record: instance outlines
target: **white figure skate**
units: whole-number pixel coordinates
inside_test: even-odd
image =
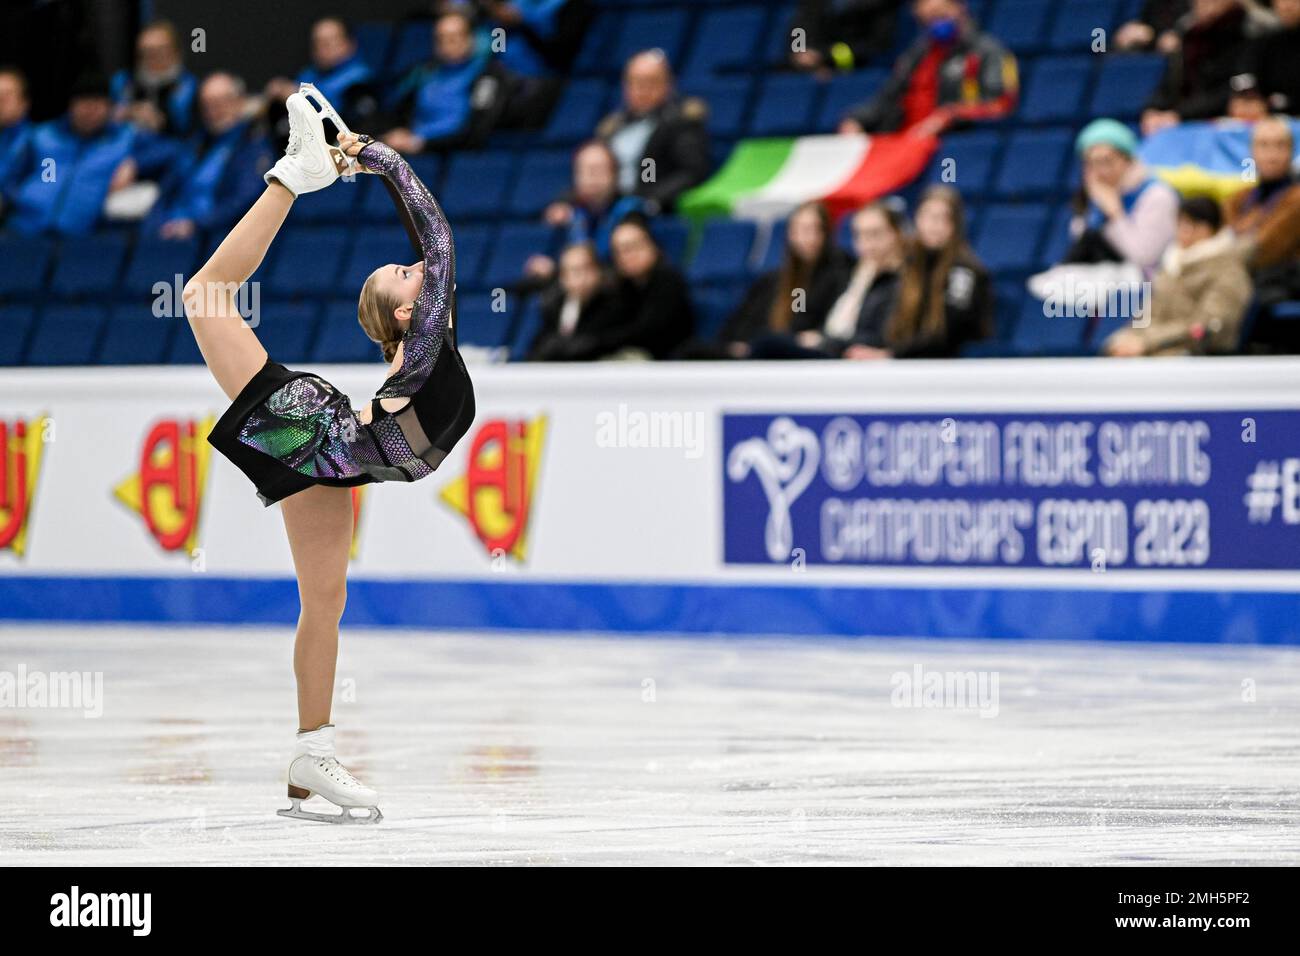
[[[299,93],[307,99],[319,112],[320,116],[331,121],[336,129],[338,138],[352,132],[329,101],[312,83],[301,83]],[[344,155],[343,159],[347,162],[347,167],[340,175],[350,176],[358,172],[368,172],[355,158]]]
[[[302,92],[291,94],[285,102],[291,129],[285,155],[263,176],[267,183],[278,182],[296,196],[326,188],[339,178],[340,172],[351,170],[351,160],[336,146],[330,146],[326,140],[320,114]]]
[[[340,824],[368,824],[380,822],[383,818],[377,805],[377,792],[361,783],[339,763],[335,756],[334,726],[330,724],[309,732],[298,733],[296,740],[295,755],[289,767],[288,792],[292,807],[276,811],[278,815],[293,819]],[[339,813],[325,813],[302,810],[302,802],[317,794],[342,809]],[[368,815],[355,816],[353,809],[365,809]]]

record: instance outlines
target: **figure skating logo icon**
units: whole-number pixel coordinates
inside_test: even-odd
[[[789,508],[808,487],[819,465],[820,448],[816,432],[798,425],[787,416],[773,419],[768,428],[766,439],[752,438],[741,442],[732,448],[727,460],[727,475],[730,480],[738,483],[744,481],[751,471],[757,475],[768,502],[769,510],[765,528],[765,545],[769,559],[774,562],[785,562],[791,556],[793,545],[793,529]]]

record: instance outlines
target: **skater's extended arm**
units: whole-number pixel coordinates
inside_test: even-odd
[[[388,146],[375,142],[364,147],[358,155],[359,161],[369,170],[384,176],[396,190],[404,206],[417,239],[424,264],[424,279],[401,344],[401,364],[376,394],[377,399],[411,396],[425,383],[437,360],[450,322],[454,289],[454,250],[450,226],[439,204],[403,158]]]

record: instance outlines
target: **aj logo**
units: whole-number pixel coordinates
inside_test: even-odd
[[[196,547],[203,490],[206,483],[211,448],[205,440],[216,419],[210,416],[201,421],[169,419],[158,422],[151,428],[142,445],[137,472],[116,486],[113,493],[121,503],[141,516],[149,532],[164,551],[188,554]]]
[[[42,439],[47,419],[43,416],[32,421],[22,420],[0,420],[0,550],[11,550],[20,557],[25,554],[30,515],[41,464],[44,443]]]
[[[485,422],[476,433],[470,447],[466,472],[440,492],[442,499],[466,518],[488,554],[495,556],[508,554],[518,561],[525,561],[529,519],[534,498],[546,427],[545,416],[530,421],[497,419]]]
[[[733,482],[743,482],[751,472],[757,475],[768,502],[769,512],[765,527],[765,543],[769,560],[781,563],[789,559],[793,546],[793,531],[789,508],[807,488],[816,472],[821,457],[817,434],[810,429],[799,426],[789,417],[782,416],[773,420],[769,426],[766,439],[752,438],[741,442],[732,448],[727,461],[727,476]]]

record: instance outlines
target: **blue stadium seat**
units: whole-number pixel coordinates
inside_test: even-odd
[[[55,252],[53,239],[6,234],[0,236],[0,262],[4,263],[0,271],[0,296],[29,296],[46,289],[46,281]]]
[[[173,334],[167,355],[166,362],[170,364],[188,365],[203,364],[204,360],[193,334],[182,334],[178,332]]]
[[[1047,35],[1047,46],[1051,51],[1084,53],[1093,51],[1094,31],[1102,29],[1108,46],[1112,32],[1117,25],[1119,10],[1119,0],[1066,0],[1055,12]]]
[[[687,272],[690,281],[702,283],[733,282],[748,276],[748,261],[755,237],[754,223],[737,220],[712,220],[704,227],[697,250]]]
[[[513,293],[495,297],[492,293],[469,293],[457,296],[458,344],[485,347],[499,347],[507,345],[518,319],[522,318],[523,297]],[[498,302],[506,306],[502,312],[494,310],[493,305]]]
[[[129,236],[121,231],[79,238],[74,242],[65,242],[50,281],[50,288],[54,294],[64,297],[104,295],[116,290],[127,251]]]
[[[610,104],[612,86],[602,78],[573,79],[567,83],[541,134],[541,143],[548,145],[572,145],[590,138]]]
[[[1108,53],[1102,59],[1095,89],[1088,113],[1095,117],[1110,117],[1124,120],[1137,118],[1166,70],[1163,56],[1152,54]]]
[[[1085,338],[1089,321],[1084,317],[1048,316],[1044,314],[1043,303],[1031,296],[1027,296],[1023,304],[1010,345],[1015,354],[1026,356],[1073,356],[1085,354],[1086,349]]]
[[[43,308],[36,322],[27,350],[26,363],[32,365],[89,365],[95,363],[99,341],[105,322],[105,307],[97,305],[54,305]]]
[[[709,107],[708,129],[714,138],[729,139],[739,138],[747,128],[750,102],[755,84],[751,76],[747,74],[697,79],[684,90],[687,94],[696,95],[704,99]]]
[[[734,287],[715,287],[711,288],[694,289],[691,294],[697,318],[694,337],[702,341],[715,341],[720,333],[728,317],[738,304],[743,293],[743,289]]]
[[[296,224],[325,223],[344,223],[352,217],[364,189],[362,184],[373,177],[358,174],[351,180],[340,178],[332,187],[303,195],[294,204],[291,211],[289,221]]]
[[[31,305],[0,305],[0,366],[9,366],[21,364],[27,340],[35,323],[35,307]]]
[[[388,54],[393,34],[393,25],[388,22],[367,22],[354,25],[353,32],[361,59],[374,70],[380,71],[388,61]]]
[[[507,210],[510,215],[519,218],[536,218],[546,206],[559,198],[571,188],[573,159],[569,150],[527,152],[521,161],[518,175],[508,201]]]
[[[683,77],[689,79],[704,77],[716,72],[750,68],[757,56],[769,10],[759,6],[748,6],[709,11],[703,14],[694,30],[694,43],[690,54],[681,72]]]
[[[320,308],[316,302],[296,303],[279,301],[267,302],[260,303],[260,312],[255,330],[259,340],[274,361],[290,365],[307,361],[312,350],[311,344],[316,336]]]
[[[624,17],[617,39],[608,49],[606,66],[616,72],[620,71],[628,59],[637,53],[652,47],[661,49],[675,68],[681,68],[690,10],[685,7],[665,7],[661,5],[652,9],[631,11]],[[697,44],[706,40],[702,37],[697,37]]]
[[[1040,254],[1038,268],[1045,269],[1061,261],[1068,250],[1072,241],[1069,230],[1069,226],[1072,215],[1072,208],[1067,204],[1063,204],[1056,211],[1051,218]]]
[[[651,232],[663,253],[668,260],[680,266],[684,260],[689,237],[689,226],[687,222],[672,216],[659,216],[650,220]]]
[[[956,187],[966,197],[982,197],[989,190],[996,160],[1000,157],[1003,135],[999,130],[977,130],[969,132],[957,132],[943,137],[930,165],[924,181],[929,184],[947,183]]]
[[[549,254],[554,253],[558,238],[558,230],[541,223],[508,223],[503,225],[495,241],[491,244],[481,276],[480,287],[491,288],[513,285],[522,277],[524,264],[529,257],[536,254]]]
[[[505,211],[507,198],[514,179],[515,156],[511,153],[496,151],[477,153],[459,153],[453,156],[448,165],[439,199],[448,217],[455,221],[498,218]]]
[[[112,310],[98,348],[98,362],[102,364],[155,364],[163,362],[168,355],[173,336],[180,334],[192,337],[184,316],[156,317],[147,304],[116,305]]]
[[[350,230],[344,227],[320,228],[289,230],[277,239],[277,256],[261,292],[264,297],[268,293],[278,296],[325,294],[333,291],[351,239]]]
[[[788,219],[773,223],[758,271],[765,272],[778,268],[785,253]],[[845,215],[841,219],[833,241],[847,249],[851,249],[851,215]]]
[[[395,39],[384,63],[372,64],[380,73],[381,77],[388,79],[400,78],[412,69],[433,58],[434,46],[433,22],[428,20],[404,23],[397,28]]]
[[[621,69],[623,64],[614,62],[610,52],[614,44],[618,41],[623,14],[620,10],[598,10],[588,27],[580,49],[574,61],[573,70],[574,75],[585,76],[604,74],[617,74]]]
[[[379,361],[381,356],[378,346],[367,338],[359,325],[357,314],[357,303],[355,299],[333,300],[326,305],[319,329],[311,345],[310,361],[318,363],[341,363]]]
[[[181,287],[197,267],[198,243],[196,239],[182,240],[165,240],[153,238],[139,238],[129,260],[119,291],[134,300],[152,295],[155,283],[162,282],[175,289],[176,276],[181,275]]]
[[[818,104],[822,91],[820,86],[813,77],[802,74],[776,74],[764,78],[761,83],[750,127],[749,135],[756,137],[794,135],[804,132],[808,117],[817,115]]]
[[[816,132],[830,132],[836,130],[840,122],[850,109],[870,99],[888,78],[889,72],[883,68],[873,68],[835,75],[827,84],[819,119],[816,125]]]
[[[419,253],[413,249],[405,231],[399,226],[379,228],[372,228],[364,230],[345,258],[335,290],[341,296],[357,296],[366,279],[379,266],[389,264],[412,264],[420,259]]]
[[[519,319],[509,337],[508,346],[510,350],[509,361],[521,361],[526,358],[528,351],[542,326],[542,318],[540,304],[537,297],[530,297],[524,304]]]
[[[1048,18],[1054,4],[1040,0],[998,0],[994,7],[986,25],[986,31],[1017,55],[1029,54],[1042,50],[1045,45]]]
[[[976,252],[987,267],[995,273],[1032,271],[1038,262],[1039,247],[1046,225],[1049,213],[1046,205],[1032,204],[1020,206],[998,205],[987,207],[982,214],[975,244]]]
[[[1093,85],[1094,59],[1087,55],[1038,59],[1030,68],[1018,109],[1017,118],[1021,123],[1074,123],[1082,126],[1087,120],[1087,101]]]
[[[1063,201],[1067,190],[1064,180],[1064,171],[1072,148],[1074,135],[1069,129],[1042,129],[1038,130],[1018,130],[1009,137],[1001,164],[996,176],[995,191],[999,197],[1051,197]]]
[[[459,287],[463,289],[475,288],[479,283],[487,253],[496,232],[495,227],[481,224],[461,227],[456,225],[453,229],[456,257],[456,280]]]

